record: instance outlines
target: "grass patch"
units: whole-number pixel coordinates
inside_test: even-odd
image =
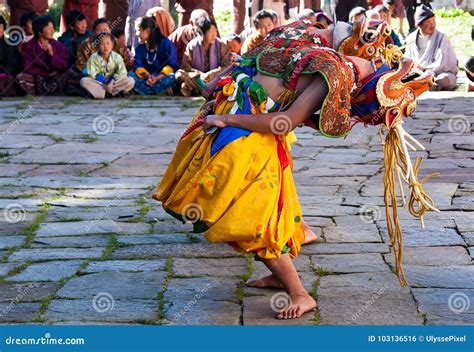
[[[318,277],[316,281],[313,284],[311,292],[310,290],[310,294],[318,303],[318,290],[320,283],[320,278]],[[311,320],[314,324],[315,325],[320,325],[320,319],[319,304],[316,308],[313,318]]]
[[[61,142],[65,141],[65,139],[59,136],[49,133],[36,133],[32,135],[39,136],[45,136],[50,138],[54,141],[57,142]]]
[[[247,272],[244,274],[238,277],[242,280],[237,284],[236,295],[237,299],[243,310],[243,299],[245,296],[244,288],[246,283],[252,275],[254,270],[253,263],[253,256],[248,255],[244,256],[247,266]]]
[[[80,135],[79,138],[82,139],[83,142],[88,143],[92,143],[98,140],[99,138],[95,136],[91,136],[86,134],[82,135]]]
[[[67,277],[65,277],[60,280],[59,279],[58,285],[56,288],[49,296],[45,297],[41,300],[41,305],[36,317],[31,321],[34,322],[39,323],[43,323],[46,321],[43,316],[47,310],[48,307],[52,300],[56,297],[56,294],[70,279],[78,277],[77,272],[79,272],[83,270],[89,263],[89,261],[85,261],[85,262],[81,264],[76,273]]]
[[[327,276],[332,274],[334,273],[325,269],[320,266],[316,266],[315,265],[314,270],[317,274],[320,277]]]
[[[21,103],[17,104],[16,107],[17,110],[24,110],[28,108],[34,101],[34,97],[29,95],[26,95]]]
[[[85,100],[81,97],[71,97],[71,98],[64,101],[63,104],[63,109],[69,106],[77,104]]]
[[[39,215],[34,219],[30,225],[21,231],[20,235],[26,236],[25,240],[22,245],[9,248],[7,251],[6,255],[2,258],[1,263],[8,263],[8,257],[15,252],[21,249],[25,249],[30,247],[31,243],[36,235],[36,231],[38,230],[40,225],[46,216],[47,214],[47,208],[50,207],[46,204],[41,207],[41,211]]]
[[[167,258],[166,266],[165,267],[165,271],[167,275],[163,284],[162,291],[160,291],[157,295],[158,308],[156,318],[156,323],[160,324],[164,318],[165,317],[164,312],[164,304],[165,306],[164,294],[166,291],[170,281],[173,277],[174,273],[173,274],[172,263],[173,259],[171,256]]]
[[[101,256],[99,260],[103,261],[108,259],[112,252],[116,249],[120,247],[120,244],[118,240],[117,239],[115,234],[112,234],[108,244]]]

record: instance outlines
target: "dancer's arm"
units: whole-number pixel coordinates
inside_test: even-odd
[[[205,88],[203,88],[199,86],[199,88],[201,91],[201,93],[205,99],[209,99],[209,98],[212,94],[213,93],[218,81],[224,76],[228,74],[232,69],[235,66],[232,64],[228,66],[223,70],[212,80],[207,83]]]
[[[319,110],[328,92],[328,88],[324,79],[317,73],[313,80],[294,102],[289,109],[283,112],[266,113],[255,115],[247,114],[225,115],[211,115],[207,117],[203,127],[206,130],[213,126],[220,128],[230,126],[242,128],[255,132],[268,133],[285,133],[293,130],[301,124],[315,112]]]

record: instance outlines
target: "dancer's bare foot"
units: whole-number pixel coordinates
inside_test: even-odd
[[[290,301],[288,306],[282,312],[277,315],[277,319],[290,319],[299,318],[304,315],[304,314],[313,310],[317,307],[316,301],[306,292],[304,293],[298,294],[291,296],[290,294]]]
[[[302,244],[303,245],[304,245],[316,242],[318,238],[309,225],[308,226],[304,220],[302,223],[302,224],[305,236],[305,238]]]
[[[284,289],[284,287],[283,283],[272,274],[262,278],[254,280],[248,281],[246,284],[247,287],[262,288],[273,288]]]

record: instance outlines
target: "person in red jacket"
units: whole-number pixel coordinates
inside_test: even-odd
[[[37,14],[37,15],[41,15],[45,14],[48,9],[48,0],[7,0],[6,2],[10,8],[10,26],[20,26],[20,19],[23,14],[29,12],[33,12]]]
[[[34,38],[25,44],[21,52],[24,67],[24,71],[17,76],[17,80],[21,87],[30,95],[61,95],[64,91],[64,86],[66,81],[63,77],[69,67],[69,52],[63,44],[53,38],[54,32],[53,19],[49,16],[38,16],[33,21]]]

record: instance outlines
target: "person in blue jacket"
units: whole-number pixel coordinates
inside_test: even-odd
[[[176,49],[173,43],[162,34],[154,19],[149,17],[145,17],[141,20],[138,31],[141,43],[135,49],[134,68],[129,74],[135,81],[135,85],[134,90],[141,95],[152,95],[161,94],[167,92],[171,94],[176,85],[175,73],[179,68]]]

